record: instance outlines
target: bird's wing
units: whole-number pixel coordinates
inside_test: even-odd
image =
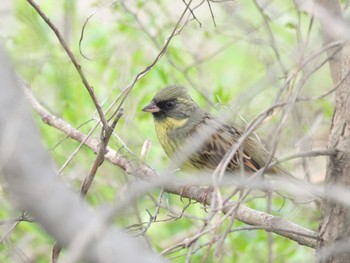
[[[227,152],[231,150],[232,147],[238,140],[242,135],[242,131],[228,124],[223,124],[208,115],[199,126],[204,129],[209,126],[211,127],[215,126],[215,131],[204,141],[198,151],[190,157],[190,162],[196,167],[200,168],[205,167],[211,169],[215,169],[224,157]],[[256,171],[260,169],[260,165],[245,151],[243,146],[237,151],[231,159],[226,169],[230,171],[234,170],[240,167],[242,163],[246,169]]]

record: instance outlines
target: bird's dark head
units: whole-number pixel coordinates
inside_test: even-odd
[[[185,87],[177,85],[172,85],[164,88],[157,93],[152,100],[153,101],[141,110],[152,113],[156,121],[160,121],[165,119],[169,117],[173,119],[180,120],[188,119],[196,110],[198,107],[189,95],[187,90]]]

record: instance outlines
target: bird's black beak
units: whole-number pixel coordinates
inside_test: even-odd
[[[152,101],[152,102],[143,108],[142,111],[147,112],[153,113],[160,112],[161,109],[157,106],[155,102]]]

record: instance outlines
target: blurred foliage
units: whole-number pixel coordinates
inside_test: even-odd
[[[193,11],[197,19],[191,19],[172,40],[165,55],[145,77],[138,81],[123,105],[125,113],[115,130],[121,141],[115,137],[110,141],[110,146],[137,161],[144,139],[148,138],[153,142],[147,163],[160,172],[169,163],[157,141],[151,116],[140,111],[161,87],[175,83],[186,85],[197,102],[215,114],[229,110],[229,116],[238,121],[242,115],[248,123],[275,101],[287,75],[298,71],[301,61],[323,46],[317,23],[294,6],[294,1],[277,0],[266,2],[263,15],[252,1],[230,1],[219,3],[211,2],[215,22],[206,2]],[[63,35],[76,57],[105,110],[133,80],[137,74],[151,64],[173,29],[185,7],[183,1],[125,1],[111,5],[106,1],[66,1],[37,1]],[[97,116],[94,106],[75,69],[53,33],[33,9],[24,1],[17,0],[13,4],[16,26],[3,41],[12,58],[17,72],[31,87],[39,101],[54,114],[68,121],[75,127],[86,133],[95,125]],[[190,257],[193,262],[226,262],[267,262],[268,252],[267,232],[263,230],[244,230],[245,224],[234,221],[232,231],[222,243],[211,243],[216,235],[225,233],[229,224],[228,220],[219,227],[204,235],[198,240],[197,251]],[[276,153],[284,155],[307,149],[303,142],[308,141],[309,150],[314,145],[321,147],[325,145],[332,111],[332,95],[321,99],[298,103],[285,122]],[[187,201],[181,202],[178,196],[164,194],[161,208],[156,223],[152,223],[145,235],[147,241],[160,252],[174,244],[194,235],[203,227],[203,219],[208,213],[198,204],[191,204],[180,219],[174,220],[171,216],[179,216]],[[54,242],[43,230],[34,223],[23,222],[16,227],[1,245],[0,262],[47,262]],[[98,172],[87,198],[88,202],[96,208],[115,204],[127,193],[129,183],[135,180],[119,169],[105,162]],[[319,215],[318,207],[313,203],[297,204],[276,195],[272,203],[272,214],[283,217],[311,229],[317,230]],[[149,195],[142,195],[134,204],[115,219],[115,224],[136,235],[150,218],[148,212],[154,214],[159,192],[155,191]],[[46,145],[56,164],[58,170],[79,145],[54,129],[44,124],[36,117]],[[273,234],[272,252],[275,262],[311,262],[315,251]],[[60,176],[77,191],[93,163],[94,155],[90,150],[83,147]],[[309,77],[300,89],[301,96],[310,98],[322,95],[332,87],[327,66],[323,66]],[[269,147],[273,145],[275,129],[282,112],[278,111],[257,131]],[[266,211],[267,203],[265,198],[251,198],[245,204],[254,209]],[[173,262],[184,262],[189,248],[184,248],[165,256]],[[0,219],[5,220],[16,215],[4,201],[0,209]],[[289,168],[304,174],[301,159],[285,164]],[[79,41],[85,21],[97,9],[86,25],[80,48],[86,59],[79,53]],[[2,236],[11,228],[11,224],[2,224],[1,229]],[[291,86],[282,92],[282,99],[295,88]],[[316,163],[306,158],[310,171]],[[6,198],[6,191],[1,189],[1,196]],[[267,23],[271,29],[272,39],[267,28]],[[93,134],[99,136],[99,127]],[[324,164],[324,159],[318,158],[320,163]],[[201,2],[194,1],[193,7]],[[127,145],[131,153],[122,145]],[[325,58],[320,56],[315,61]]]

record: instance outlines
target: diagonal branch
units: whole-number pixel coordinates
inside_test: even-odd
[[[45,14],[41,9],[39,5],[37,4],[32,0],[27,0],[27,1],[36,11],[45,22],[51,29],[54,33],[73,64],[77,71],[81,79],[83,84],[87,90],[94,104],[99,115],[101,121],[103,125],[104,130],[108,131],[109,130],[109,126],[101,107],[95,94],[93,88],[88,82],[84,73],[83,73],[81,65],[78,62],[72,51],[69,48],[67,44],[60,33],[58,29]]]
[[[101,142],[98,148],[97,156],[89,173],[85,179],[81,187],[81,195],[84,196],[86,195],[91,185],[99,167],[101,166],[105,159],[105,155],[108,144],[109,141],[114,129],[116,125],[123,113],[122,108],[117,114],[111,126],[111,127],[112,128],[105,132],[102,130],[101,138]]]

